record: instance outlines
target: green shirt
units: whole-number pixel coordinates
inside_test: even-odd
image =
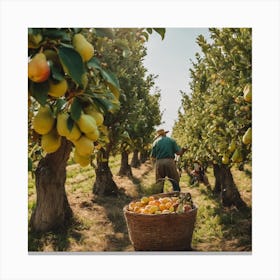
[[[177,144],[172,138],[165,136],[166,137],[161,137],[154,141],[153,144],[151,153],[151,157],[158,159],[169,158],[174,158],[175,156],[174,154],[180,151],[180,147]]]

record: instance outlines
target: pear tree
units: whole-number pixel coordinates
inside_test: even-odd
[[[106,151],[106,147],[110,146],[111,127],[106,125],[106,120],[112,118],[112,114],[118,114],[120,107],[120,98],[122,94],[118,78],[124,70],[119,64],[107,63],[104,59],[110,52],[114,52],[119,60],[129,57],[130,51],[122,40],[118,40],[115,29],[104,28],[29,28],[28,33],[28,133],[29,138],[28,145],[29,156],[28,161],[28,168],[35,176],[37,199],[30,221],[32,231],[46,231],[64,225],[69,221],[73,214],[68,202],[65,191],[66,165],[71,155],[74,161],[83,167],[92,164],[93,155],[97,153],[97,163],[104,163],[106,158],[101,151]],[[162,35],[162,29],[142,29],[137,35],[143,43],[148,38],[150,33],[154,30]],[[131,39],[135,38],[136,29],[131,29],[129,34]],[[107,45],[111,46],[106,49]]]
[[[230,167],[235,165],[242,169],[245,163],[250,164],[252,156],[252,122],[251,118],[252,94],[252,47],[251,43],[252,35],[250,28],[209,28],[211,39],[209,43],[201,34],[196,40],[201,49],[202,54],[196,54],[196,61],[194,61],[190,70],[191,76],[190,88],[191,94],[182,93],[182,106],[177,123],[174,128],[174,136],[179,137],[181,146],[186,144],[189,148],[183,157],[189,164],[197,158],[204,166],[213,165],[215,180],[214,192],[221,194],[223,204],[228,206],[234,205],[239,208],[246,207],[234,182]]]
[[[146,80],[144,76],[146,71],[142,62],[143,58],[146,54],[144,44],[148,35],[145,29],[125,28],[115,29],[115,41],[106,40],[100,43],[100,39],[92,44],[97,46],[101,44],[102,48],[100,59],[101,63],[112,69],[118,79],[121,90],[119,94],[120,108],[117,114],[106,114],[104,121],[109,130],[107,141],[101,147],[96,155],[96,179],[93,186],[93,193],[100,195],[109,195],[116,194],[118,190],[115,183],[112,178],[112,174],[108,164],[110,155],[121,154],[121,166],[119,171],[119,175],[125,175],[132,176],[131,169],[128,163],[128,156],[132,142],[131,136],[132,128],[137,121],[137,117],[141,116],[140,100],[142,95],[148,95],[149,93],[146,89],[145,93],[139,85],[149,83],[150,77]],[[159,30],[154,31],[159,32]]]
[[[94,47],[90,42],[93,37],[101,37],[105,33],[113,37],[112,30],[102,29],[54,28],[29,28],[28,33],[28,99],[29,157],[28,162],[29,170],[35,173],[36,192],[37,196],[36,205],[31,217],[30,224],[32,231],[46,231],[65,224],[72,216],[72,211],[69,205],[65,191],[66,169],[67,161],[72,153],[74,160],[82,166],[90,164],[91,156],[95,149],[94,143],[106,136],[106,130],[103,124],[103,118],[108,112],[115,113],[119,108],[119,101],[117,96],[120,90],[117,78],[113,73],[96,64]]]

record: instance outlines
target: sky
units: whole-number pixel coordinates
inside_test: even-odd
[[[200,47],[196,44],[196,39],[201,33],[208,42],[209,34],[208,28],[166,28],[166,31],[164,40],[161,39],[160,35],[155,32],[152,33],[146,45],[147,49],[147,55],[144,60],[144,66],[148,69],[148,73],[158,75],[158,77],[155,81],[155,85],[161,90],[161,104],[160,102],[161,111],[164,111],[162,121],[165,123],[156,128],[162,128],[171,131],[177,116],[178,109],[180,108],[181,102],[181,91],[189,93],[189,89],[191,60],[195,61],[195,53],[200,52]]]

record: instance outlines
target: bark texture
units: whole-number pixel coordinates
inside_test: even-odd
[[[225,165],[214,165],[214,175],[216,180],[215,183],[214,192],[220,194],[223,206],[227,207],[232,206],[232,205],[237,207],[238,209],[247,208],[246,204],[242,199],[238,190],[234,182],[232,174],[230,169],[229,166]]]
[[[131,167],[138,168],[141,164],[139,157],[139,150],[135,150],[134,149],[133,154],[131,161]]]
[[[69,222],[72,216],[72,212],[65,191],[66,171],[66,167],[72,147],[72,143],[63,138],[61,146],[55,153],[47,154],[45,158],[41,159],[35,172],[36,192],[37,196],[36,201],[36,206],[31,216],[30,223],[31,230],[35,232],[44,232],[64,226]]]
[[[140,154],[140,163],[144,163],[148,160],[149,156],[149,152],[147,151],[141,151]]]
[[[131,167],[128,162],[128,152],[124,151],[122,151],[121,156],[121,164],[120,169],[118,173],[119,176],[126,176],[130,178],[132,177],[132,171]]]
[[[118,188],[116,184],[113,179],[113,176],[108,163],[109,163],[109,151],[102,148],[99,153],[97,157],[97,167],[95,170],[96,175],[96,179],[93,186],[93,193],[97,195],[106,196],[113,195],[117,195],[118,191]]]

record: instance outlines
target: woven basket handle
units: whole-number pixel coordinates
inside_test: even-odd
[[[180,203],[182,203],[182,204],[186,202],[189,202],[192,208],[194,208],[194,207],[191,195],[188,191],[186,194],[182,194],[180,199]]]

